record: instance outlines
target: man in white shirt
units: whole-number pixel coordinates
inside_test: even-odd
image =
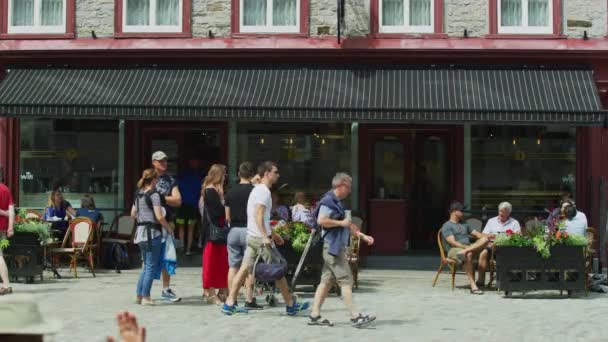
[[[512,205],[508,202],[501,202],[498,207],[498,216],[491,218],[486,224],[482,232],[483,235],[487,237],[490,243],[480,254],[478,269],[478,277],[477,286],[482,288],[485,284],[485,275],[488,264],[493,241],[497,234],[505,234],[508,230],[513,233],[517,233],[521,232],[521,228],[519,222],[510,216],[512,209]]]
[[[272,199],[270,189],[279,179],[278,166],[273,162],[267,161],[262,163],[258,169],[258,173],[261,177],[260,184],[256,185],[250,194],[247,205],[247,248],[240,268],[234,279],[229,296],[222,308],[222,312],[227,315],[232,315],[236,313],[247,313],[247,310],[238,308],[235,304],[238,293],[255,262],[259,255],[266,263],[277,263],[280,256],[273,243],[273,233],[270,226],[270,214],[272,206]],[[292,316],[309,308],[309,303],[305,302],[300,304],[295,302],[289,290],[287,281],[284,277],[274,283],[280,290],[286,304],[286,314]]]

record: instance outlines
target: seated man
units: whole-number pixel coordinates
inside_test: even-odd
[[[562,213],[562,217],[558,225],[559,228],[566,231],[569,235],[585,235],[588,224],[586,216],[582,211],[578,211],[573,201],[568,201],[563,203],[561,209]]]
[[[482,265],[482,259],[483,261],[483,272],[481,271],[482,267],[479,268],[478,280],[477,285],[483,287],[485,284],[485,270],[490,256],[492,244],[497,234],[502,234],[509,230],[515,233],[517,232],[521,232],[521,228],[519,222],[510,216],[512,209],[512,205],[508,202],[501,202],[498,207],[498,216],[490,219],[486,224],[482,232],[482,234],[489,240],[488,248],[486,248],[480,252],[480,265]]]
[[[441,230],[442,236],[446,243],[445,248],[447,252],[447,257],[461,264],[464,263],[464,268],[470,284],[470,292],[473,294],[483,294],[474,280],[474,274],[473,261],[487,245],[488,239],[479,232],[471,228],[469,225],[461,223],[463,216],[463,205],[458,202],[453,202],[449,208],[450,217],[448,221],[444,223]],[[487,261],[479,259],[479,272],[484,273],[487,266]],[[477,239],[472,245],[470,241],[471,236]]]

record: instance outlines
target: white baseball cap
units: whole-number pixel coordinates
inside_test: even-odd
[[[162,151],[157,151],[152,154],[152,161],[157,161],[164,160],[168,159],[168,156]]]

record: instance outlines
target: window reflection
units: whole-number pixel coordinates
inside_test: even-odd
[[[398,137],[392,136],[385,136],[380,140],[374,143],[374,159],[373,163],[374,177],[374,193],[377,199],[404,199],[404,148],[403,144]]]

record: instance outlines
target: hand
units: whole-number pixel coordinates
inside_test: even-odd
[[[270,238],[267,236],[266,236],[262,238],[262,245],[267,247],[271,246],[272,242]]]
[[[272,238],[275,243],[276,244],[280,246],[284,245],[284,241],[282,237],[278,234],[273,232],[271,236],[272,236]]]
[[[120,336],[122,342],[145,342],[146,338],[146,331],[144,327],[139,327],[135,315],[128,312],[122,312],[117,315],[117,321],[119,329]],[[112,337],[107,337],[107,342],[116,342],[116,340]]]
[[[373,237],[372,237],[368,235],[360,234],[362,235],[362,239],[370,246],[373,245],[374,241]]]
[[[350,219],[346,218],[343,220],[339,222],[341,222],[340,226],[345,227],[350,227],[352,223]]]
[[[7,237],[9,238],[13,236],[14,234],[14,229],[13,227],[9,227],[7,233]]]

